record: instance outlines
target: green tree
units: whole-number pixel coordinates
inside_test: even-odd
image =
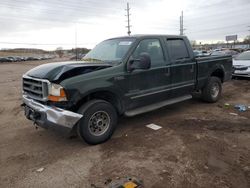
[[[247,44],[249,44],[250,42],[250,35],[249,35],[247,36],[246,36],[243,42]]]
[[[58,58],[62,58],[62,57],[64,53],[63,52],[63,48],[62,47],[58,47],[56,50],[56,54],[60,57]]]
[[[193,48],[197,45],[197,44],[196,40],[191,40],[190,42]]]

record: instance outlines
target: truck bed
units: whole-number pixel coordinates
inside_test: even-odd
[[[232,57],[230,56],[209,56],[207,57],[202,57],[196,58],[197,64],[197,86],[198,88],[202,88],[205,84],[206,83],[209,76],[213,71],[219,67],[223,69],[221,70],[224,70],[225,73],[224,73],[222,82],[224,82],[231,79],[232,65]],[[212,70],[211,68],[212,66]],[[219,72],[218,73],[219,75]]]

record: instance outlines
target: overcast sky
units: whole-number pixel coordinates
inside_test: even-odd
[[[29,47],[48,49],[52,50],[58,47],[69,48],[74,48],[76,43],[78,47],[86,47],[91,48],[101,41],[108,38],[118,36],[127,35],[125,11],[127,0],[21,0],[1,0],[0,7],[0,48]],[[179,19],[182,9],[184,12],[184,20],[185,34],[192,40],[214,43],[218,41],[224,41],[226,35],[238,34],[239,40],[250,34],[250,8],[250,0],[173,0],[130,0],[131,12],[131,27],[132,34],[179,34]]]

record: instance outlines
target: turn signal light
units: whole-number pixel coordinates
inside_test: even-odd
[[[49,93],[48,100],[56,102],[67,101],[65,90],[60,85],[52,84],[51,89],[50,88]]]

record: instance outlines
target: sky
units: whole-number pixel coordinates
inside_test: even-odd
[[[250,0],[173,0],[112,0],[114,1],[106,0],[1,0],[0,7],[0,49],[5,48],[37,48],[49,50],[53,50],[59,47],[66,49],[81,47],[93,48],[96,44],[108,38],[127,35],[126,20],[125,12],[127,1],[130,5],[131,23],[131,34],[179,34],[180,23],[179,19],[182,11],[184,12],[184,33],[189,39],[204,43],[216,43],[219,41],[224,41],[226,35],[238,35],[238,40],[243,40],[250,32]]]

